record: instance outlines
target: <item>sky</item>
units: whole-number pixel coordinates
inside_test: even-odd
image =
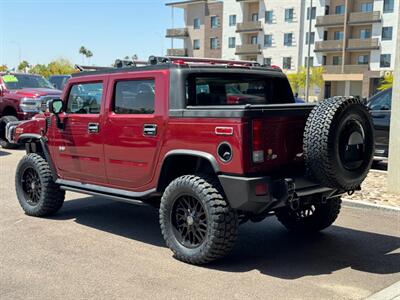
[[[165,38],[166,29],[172,27],[171,8],[165,6],[165,2],[175,2],[159,0],[0,0],[0,65],[5,64],[10,68],[15,67],[20,60],[26,60],[31,64],[46,64],[55,59],[65,58],[76,64],[88,63],[100,66],[109,66],[118,58],[122,58],[136,54],[142,59],[147,59],[149,55],[158,55],[165,54],[166,50],[170,45],[170,40]],[[80,46],[84,46],[94,54],[90,61],[82,61],[82,56],[78,53]],[[183,26],[183,11],[175,8],[174,15],[174,27]]]

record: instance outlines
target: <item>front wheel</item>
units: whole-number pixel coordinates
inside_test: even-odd
[[[173,252],[176,258],[187,263],[198,264],[205,264],[224,256],[228,254],[232,248],[237,237],[238,223],[238,219],[237,212],[230,208],[219,189],[219,185],[217,181],[210,177],[204,176],[186,175],[178,178],[171,182],[166,189],[162,198],[160,208],[160,224],[162,233],[167,245]]]
[[[296,210],[292,210],[289,206],[276,211],[276,216],[280,223],[286,227],[289,231],[304,233],[311,233],[320,231],[332,225],[337,218],[339,214],[341,206],[341,197],[336,197],[327,200],[325,203],[308,204],[303,206]]]
[[[63,204],[65,196],[65,191],[60,189],[58,185],[53,180],[50,168],[47,162],[39,154],[32,153],[23,157],[17,167],[15,181],[17,197],[22,208],[27,215],[41,217],[53,214],[61,208]]]

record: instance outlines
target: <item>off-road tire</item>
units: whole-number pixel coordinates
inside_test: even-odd
[[[5,149],[15,149],[19,147],[19,144],[9,143],[5,136],[5,130],[6,126],[8,123],[18,121],[18,119],[14,116],[4,116],[0,118],[0,146]]]
[[[313,204],[314,210],[313,214],[309,216],[304,216],[304,209],[309,208],[311,206],[303,207],[299,208],[299,210],[295,211],[288,207],[286,207],[276,211],[276,216],[280,223],[286,227],[290,231],[300,233],[312,233],[320,231],[332,225],[337,218],[340,212],[341,204],[341,197],[336,197],[327,200],[327,202],[323,203]]]
[[[365,106],[360,100],[354,98],[344,97],[333,97],[325,100],[316,105],[308,117],[305,128],[303,142],[303,149],[308,175],[313,179],[321,183],[321,185],[344,190],[353,190],[357,189],[366,177],[373,161],[374,147],[374,132],[373,125],[370,114]],[[343,140],[350,141],[352,137],[344,137],[357,131],[363,136],[362,149],[362,153],[358,162],[354,168],[349,168],[343,158],[345,149],[349,144]]]
[[[233,247],[237,237],[238,225],[238,213],[230,207],[224,197],[218,182],[215,178],[204,175],[186,175],[173,180],[166,189],[162,197],[159,211],[161,231],[167,245],[173,252],[176,258],[184,262],[195,264],[205,264],[227,255]],[[174,203],[183,195],[188,195],[196,198],[203,206],[206,213],[207,225],[207,232],[202,244],[195,248],[190,248],[183,245],[178,239],[174,231],[172,217]]]
[[[17,167],[15,179],[15,184],[18,200],[24,211],[27,215],[39,217],[48,216],[54,214],[62,207],[65,197],[65,191],[61,189],[53,180],[51,171],[49,165],[43,157],[35,153],[27,154],[22,158]],[[33,205],[27,193],[24,189],[24,173],[28,170],[36,172],[38,178],[40,182],[41,190],[38,201]]]

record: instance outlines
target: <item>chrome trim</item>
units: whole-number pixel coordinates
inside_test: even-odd
[[[17,126],[24,122],[18,121],[13,121],[15,122],[10,122],[6,124],[5,132],[5,136],[7,140],[11,143],[15,143],[14,139],[15,135],[15,130]]]

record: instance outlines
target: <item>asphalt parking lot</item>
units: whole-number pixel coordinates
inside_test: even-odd
[[[0,299],[71,299],[95,298],[100,299],[160,299],[195,299],[362,299],[400,280],[400,213],[345,207],[335,225],[318,235],[305,237],[289,234],[273,217],[257,224],[249,223],[241,227],[238,241],[232,253],[227,258],[209,265],[200,267],[182,263],[174,259],[162,240],[158,224],[158,214],[155,209],[145,206],[138,206],[67,192],[67,200],[58,214],[51,218],[34,218],[24,215],[16,199],[14,188],[14,173],[17,162],[25,153],[21,150],[0,150],[0,273]]]

